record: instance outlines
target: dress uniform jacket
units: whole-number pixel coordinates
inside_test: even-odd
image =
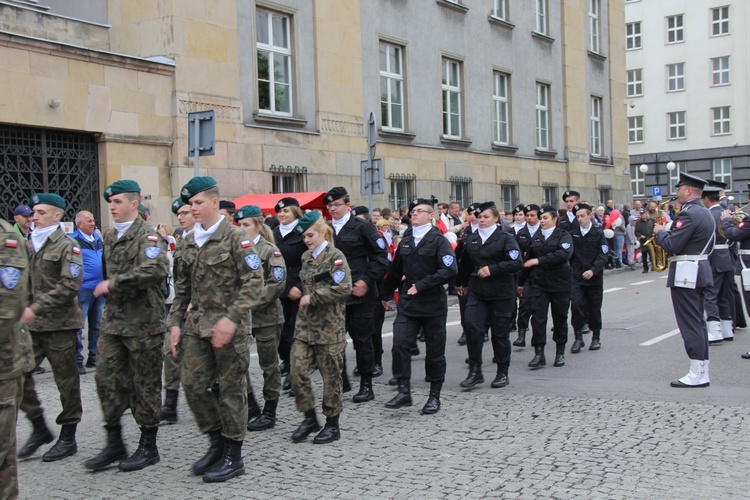
[[[514,273],[522,268],[523,262],[519,246],[512,234],[502,231],[499,226],[483,244],[479,232],[474,233],[468,238],[464,247],[463,256],[459,264],[458,285],[464,287],[468,285],[470,293],[477,295],[482,300],[488,300],[515,299],[516,294]],[[491,275],[487,278],[480,278],[477,274],[477,270],[488,265]]]
[[[571,235],[573,242],[574,251],[570,262],[571,264],[573,280],[579,286],[603,286],[603,271],[607,263],[609,250],[606,239],[601,228],[594,226],[593,221],[590,230],[583,236],[580,225],[573,229]],[[590,279],[586,281],[581,275],[590,269],[595,275]]]
[[[570,259],[573,253],[573,247],[571,234],[557,226],[550,236],[545,240],[541,227],[535,234],[527,250],[526,260],[539,258],[539,264],[530,268],[524,268],[519,275],[519,286],[523,286],[527,283],[549,292],[562,291],[570,291],[572,281]]]
[[[714,248],[708,258],[713,272],[720,273],[734,271],[735,265],[735,254],[728,248]],[[724,233],[721,219],[721,215],[724,209],[719,205],[715,205],[708,209],[716,224],[715,245],[728,245],[729,241],[727,240],[726,233]]]
[[[279,298],[284,291],[286,282],[286,266],[281,253],[277,247],[260,236],[254,248],[256,252],[260,257],[263,269],[264,287],[257,304],[252,313],[252,328],[284,324],[283,310]]]
[[[516,233],[516,239],[518,243],[523,256],[525,257],[532,240],[532,236],[528,228],[528,224],[521,229],[521,230]],[[537,228],[537,232],[539,232],[539,228]]]
[[[335,247],[341,251],[346,257],[351,270],[352,284],[362,279],[369,287],[368,293],[363,297],[350,296],[347,300],[347,304],[355,304],[378,299],[377,283],[385,275],[388,265],[388,254],[387,245],[384,239],[378,232],[374,225],[369,222],[350,215],[349,221],[334,236]]]
[[[284,290],[281,297],[285,299],[293,286],[301,290],[300,272],[302,256],[307,249],[301,236],[293,230],[288,233],[283,237],[278,226],[273,231],[275,242],[285,261],[287,275]]]
[[[721,220],[722,228],[728,240],[735,242],[739,242],[739,246],[740,250],[750,251],[750,216],[745,216],[738,226],[735,226],[731,218]],[[745,267],[750,267],[750,254],[744,253],[740,255]]]
[[[570,220],[567,212],[559,217],[557,227],[565,230],[571,232],[580,225],[575,217],[571,220]]]

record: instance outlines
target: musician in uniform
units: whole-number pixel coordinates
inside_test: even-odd
[[[655,243],[666,251],[670,256],[669,272],[667,285],[670,289],[676,319],[690,362],[689,373],[676,381],[671,382],[671,387],[709,387],[708,337],[704,313],[706,287],[711,286],[713,282],[711,267],[707,257],[713,237],[715,222],[710,212],[700,202],[702,192],[706,184],[705,180],[684,172],[680,176],[676,194],[682,208],[669,229],[662,224],[656,224],[654,228]],[[677,265],[685,262],[697,263],[685,267],[698,267],[691,272],[681,269],[678,276]]]
[[[750,267],[750,215],[745,214],[739,222],[735,225],[735,218],[730,210],[724,210],[721,216],[721,222],[722,228],[728,240],[739,243],[739,250],[738,250],[740,265],[743,270]],[[743,287],[743,293],[746,302],[750,303],[750,292]],[[740,355],[744,359],[750,359],[750,351]],[[743,277],[743,285],[746,279]]]

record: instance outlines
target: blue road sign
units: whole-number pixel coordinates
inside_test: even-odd
[[[662,190],[660,186],[652,186],[652,196],[655,197],[661,197],[662,195]]]

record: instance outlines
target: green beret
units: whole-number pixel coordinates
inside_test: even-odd
[[[173,214],[177,215],[179,209],[187,203],[183,202],[181,198],[178,198],[173,201],[171,207]]]
[[[193,177],[188,183],[184,185],[180,192],[181,198],[187,204],[192,197],[199,193],[213,188],[217,186],[217,182],[214,178],[207,176],[203,177]]]
[[[320,217],[320,213],[314,210],[300,218],[298,224],[295,228],[295,232],[300,235],[301,235],[315,223]]]
[[[49,193],[42,193],[40,194],[35,194],[29,199],[28,206],[33,209],[34,206],[38,204],[44,204],[54,206],[64,210],[68,207],[65,201],[60,195]]]
[[[254,205],[246,205],[236,211],[233,217],[235,221],[239,221],[245,218],[253,217],[262,216],[261,210],[258,206]]]
[[[141,193],[141,189],[137,182],[130,180],[120,180],[115,182],[106,188],[103,196],[105,201],[109,202],[111,196],[123,193],[130,192]]]
[[[139,204],[138,210],[147,214],[150,215],[150,211],[146,206],[141,203],[142,204]]]

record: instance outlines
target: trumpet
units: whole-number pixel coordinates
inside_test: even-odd
[[[652,269],[657,272],[662,272],[669,267],[668,257],[668,253],[660,246],[655,243],[655,238],[651,237],[641,245],[643,251],[648,251],[650,255],[652,263]],[[663,215],[663,211],[666,206],[677,199],[676,196],[658,203],[657,214],[655,221],[656,224],[663,225],[667,222]]]

